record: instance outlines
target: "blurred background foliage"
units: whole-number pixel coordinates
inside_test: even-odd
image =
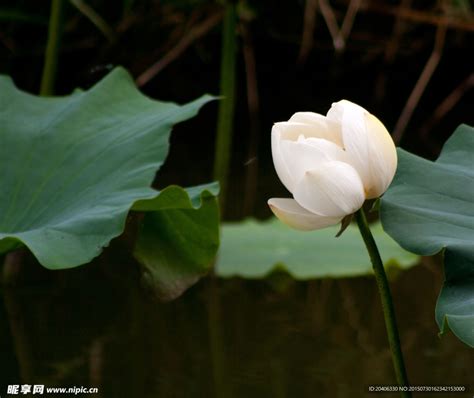
[[[250,215],[269,216],[265,198],[285,194],[273,171],[269,142],[272,122],[288,119],[294,111],[306,110],[324,113],[333,101],[346,98],[363,105],[380,118],[394,135],[396,141],[408,150],[433,159],[455,127],[462,122],[473,124],[474,116],[472,111],[474,8],[470,0],[426,0],[372,1],[368,0],[237,1],[237,50],[234,129],[229,183],[225,212],[226,218],[237,219]],[[55,89],[56,94],[67,94],[77,87],[88,88],[116,65],[122,65],[131,71],[142,90],[154,98],[184,102],[207,92],[219,94],[219,75],[221,55],[221,28],[225,5],[223,1],[175,0],[63,0],[62,30]],[[18,87],[32,92],[39,91],[48,31],[49,1],[3,0],[0,9],[0,72],[12,75]],[[173,137],[170,157],[160,176],[162,183],[175,182],[178,174],[180,185],[191,185],[212,178],[217,105],[207,107],[195,120],[177,128]]]

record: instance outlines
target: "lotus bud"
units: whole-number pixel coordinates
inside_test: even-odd
[[[310,230],[319,229],[336,224],[362,207],[365,200],[379,197],[386,191],[394,176],[397,165],[397,155],[394,143],[386,128],[378,119],[363,108],[347,100],[343,100],[333,104],[326,116],[310,112],[297,112],[286,122],[275,123],[272,129],[272,155],[276,171],[281,181],[294,197],[292,198],[272,198],[267,202],[275,215],[291,227],[302,230]]]

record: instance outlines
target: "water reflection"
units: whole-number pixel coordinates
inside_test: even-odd
[[[12,287],[3,287],[0,311],[0,395],[5,395],[7,384],[44,384],[48,386],[96,386],[101,391],[96,397],[322,397],[364,397],[369,384],[393,384],[392,366],[375,284],[370,278],[295,282],[280,274],[265,281],[221,280],[205,279],[179,299],[169,303],[158,303],[151,290],[143,288],[135,265],[123,251],[108,251],[92,265],[63,272],[49,272],[42,269],[27,255]],[[392,283],[410,379],[413,384],[473,384],[474,353],[450,334],[439,340],[433,315],[436,296],[441,284],[441,275],[436,266],[424,264],[402,274]],[[472,397],[472,393],[453,394],[457,397]],[[426,398],[440,394],[421,394]]]

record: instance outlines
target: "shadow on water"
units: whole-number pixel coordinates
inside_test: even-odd
[[[388,350],[382,315],[375,284],[371,278],[364,278],[294,282],[282,274],[260,281],[204,279],[176,301],[161,304],[142,284],[134,263],[123,251],[108,250],[92,264],[78,269],[56,272],[45,271],[27,255],[13,285],[2,289],[0,312],[0,380],[3,397],[8,384],[44,384],[48,386],[92,386],[100,388],[97,397],[335,397],[366,397],[369,384],[394,384],[390,354]],[[472,376],[474,357],[471,350],[450,334],[438,339],[433,312],[441,281],[439,265],[425,262],[421,265],[399,275],[392,285],[409,375],[413,385],[465,385],[472,392],[453,394],[457,397],[471,397],[474,386]],[[219,344],[210,344],[209,315],[219,322],[219,333],[212,334]],[[210,355],[214,346],[219,348],[219,372],[212,371],[216,356]],[[440,396],[423,392],[422,397]],[[387,393],[386,397],[399,395]]]

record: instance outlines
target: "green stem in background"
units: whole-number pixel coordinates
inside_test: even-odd
[[[54,94],[54,88],[56,73],[62,30],[62,24],[61,19],[64,0],[52,0],[49,24],[47,45],[45,54],[45,58],[41,83],[40,95],[45,96]]]
[[[235,101],[235,90],[236,48],[237,44],[236,35],[236,23],[237,15],[236,6],[233,2],[228,1],[225,6],[225,12],[222,35],[222,45],[220,75],[220,94],[223,98],[219,105],[214,167],[214,179],[218,180],[221,186],[220,201],[223,210],[227,186],[230,160]]]
[[[227,378],[227,374],[226,351],[223,333],[223,328],[221,304],[218,280],[213,274],[208,281],[209,284],[207,293],[208,301],[208,330],[213,382],[213,397],[218,398],[227,398],[231,397],[231,393]]]
[[[381,258],[375,241],[368,224],[362,207],[355,215],[359,229],[369,254],[373,267],[382,305],[390,348],[398,386],[407,386],[409,385],[405,368],[403,356],[401,349],[400,341],[392,299],[390,288]],[[405,398],[410,398],[412,393],[408,392],[401,392],[401,396]]]

